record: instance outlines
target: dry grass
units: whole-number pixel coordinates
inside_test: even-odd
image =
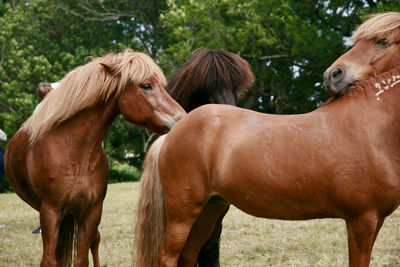
[[[232,206],[225,219],[221,244],[221,266],[229,266],[343,266],[347,266],[347,247],[345,225],[342,220],[319,220],[295,222],[259,219],[246,215]],[[99,229],[103,237],[100,246],[100,258],[102,266],[131,266],[131,254],[133,239],[133,231],[134,211],[138,194],[138,183],[111,184],[104,204],[103,218]],[[39,266],[42,251],[40,235],[34,235],[30,232],[39,225],[38,213],[24,203],[14,194],[0,194],[0,224],[4,224],[5,228],[0,228],[0,266]],[[375,244],[371,266],[400,266],[400,212],[396,212],[387,219]]]

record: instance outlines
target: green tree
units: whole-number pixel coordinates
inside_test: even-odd
[[[388,2],[392,2],[391,11],[400,9],[391,1],[377,5],[375,1],[322,1],[310,0],[306,1],[286,0],[221,0],[217,1],[209,0],[200,1],[182,0],[168,0],[169,11],[165,14],[161,14],[162,21],[165,25],[168,32],[168,48],[163,51],[163,60],[173,66],[178,66],[190,53],[193,49],[201,47],[214,48],[222,48],[238,53],[251,63],[257,79],[242,104],[245,107],[271,113],[299,113],[309,111],[317,107],[327,96],[322,88],[322,73],[335,59],[345,52],[346,46],[343,38],[351,36],[354,29],[361,22],[360,15],[383,9]]]
[[[38,83],[43,81],[52,82],[57,81],[75,67],[86,63],[89,57],[102,55],[108,52],[120,50],[126,47],[130,47],[136,50],[147,52],[147,48],[140,41],[135,31],[131,31],[133,26],[127,24],[132,18],[125,17],[126,23],[122,20],[96,20],[88,19],[84,16],[78,16],[68,7],[77,1],[57,1],[33,0],[29,1],[0,1],[0,128],[4,130],[10,138],[30,115],[39,101],[36,95],[36,90]],[[126,159],[123,154],[127,151],[142,155],[144,147],[143,136],[147,135],[145,131],[135,127],[123,120],[119,120],[111,129],[111,133],[104,143],[113,164],[121,161],[129,163],[132,159]],[[147,42],[151,43],[150,37],[146,37]],[[117,149],[112,149],[115,143]],[[121,147],[120,143],[127,143]]]
[[[40,81],[56,81],[75,67],[84,63],[87,56],[101,54],[101,47],[91,46],[81,40],[85,39],[74,35],[74,30],[77,26],[70,17],[61,15],[59,10],[53,9],[49,1],[37,1],[1,3],[0,32],[0,47],[1,51],[0,68],[0,101],[1,105],[0,114],[1,125],[11,136],[29,116],[38,102],[36,95],[36,87]],[[84,30],[84,24],[79,27]],[[83,36],[90,35],[82,32]]]
[[[256,77],[254,84],[240,104],[245,107],[271,113],[298,113],[312,110],[328,97],[322,88],[322,72],[347,49],[343,38],[349,37],[365,15],[376,12],[391,11],[400,11],[398,1],[376,0],[304,0],[202,0],[101,0],[2,0],[0,4],[0,127],[11,137],[30,115],[39,100],[36,96],[36,87],[41,81],[55,82],[75,67],[86,63],[88,58],[129,47],[149,54],[160,64],[167,75],[173,73],[195,48],[223,48],[240,54],[251,64]],[[114,167],[123,162],[140,167],[147,146],[152,137],[149,133],[119,118],[112,126],[105,141],[105,147]]]

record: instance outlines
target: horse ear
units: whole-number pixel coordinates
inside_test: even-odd
[[[105,63],[100,62],[101,66],[102,65],[106,72],[111,73],[109,74],[114,74],[115,72],[115,64]]]

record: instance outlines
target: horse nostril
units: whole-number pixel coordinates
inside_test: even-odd
[[[334,68],[329,74],[329,78],[330,82],[335,83],[336,83],[342,80],[344,76],[344,71],[340,68]]]

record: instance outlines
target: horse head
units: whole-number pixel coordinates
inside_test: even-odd
[[[351,38],[355,44],[351,49],[336,60],[324,73],[324,80],[325,90],[332,95],[343,95],[353,87],[357,82],[362,81],[374,76],[388,71],[398,66],[400,61],[400,13],[391,12],[374,15],[360,26]]]
[[[183,117],[186,113],[180,105],[176,103],[166,91],[161,83],[153,76],[145,80],[137,86],[130,84],[125,88],[118,97],[118,108],[122,115],[129,121],[143,126],[159,134],[167,133],[174,125],[177,121]]]
[[[180,105],[174,101],[170,95],[166,91],[163,84],[166,84],[166,79],[161,69],[154,62],[151,58],[144,54],[136,52],[129,52],[125,59],[116,64],[99,62],[111,77],[118,79],[117,87],[120,87],[116,95],[118,109],[125,119],[131,122],[145,127],[159,134],[167,133],[178,120],[183,117],[186,113]]]
[[[146,127],[159,134],[165,134],[186,112],[166,92],[163,85],[166,83],[166,79],[160,67],[148,56],[142,53],[133,51],[129,49],[119,53],[111,53],[102,57],[95,58],[90,62],[71,71],[61,80],[56,90],[51,90],[46,96],[39,107],[25,123],[23,128],[29,132],[30,143],[34,143],[55,127],[85,111],[96,110],[108,117],[106,124],[110,125],[116,115],[121,114],[129,121]]]

